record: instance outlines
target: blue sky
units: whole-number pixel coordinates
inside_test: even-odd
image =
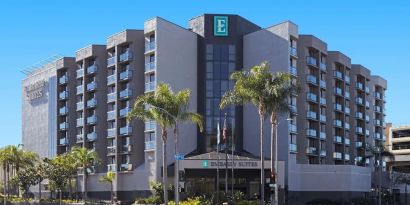
[[[0,111],[2,115],[0,119],[0,147],[9,144],[18,144],[21,140],[21,81],[24,77],[20,70],[54,54],[73,56],[76,50],[91,43],[105,44],[107,36],[127,28],[142,29],[144,20],[154,16],[161,16],[186,28],[188,19],[203,13],[223,13],[238,14],[263,27],[269,26],[288,19],[299,25],[300,32],[306,34],[313,34],[328,43],[328,49],[341,51],[352,58],[352,63],[359,63],[371,69],[373,74],[381,75],[388,80],[387,107],[387,120],[397,124],[410,124],[410,111],[408,103],[410,99],[409,72],[409,64],[404,62],[410,59],[410,39],[410,11],[410,1],[402,0],[392,0],[388,1],[376,0],[346,0],[340,1],[318,0],[311,1],[301,0],[286,1],[268,0],[251,1],[247,0],[155,0],[134,0],[114,1],[72,0],[68,1],[44,0],[0,0],[0,44],[2,48],[0,52]]]

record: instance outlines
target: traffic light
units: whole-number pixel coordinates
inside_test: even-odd
[[[181,170],[179,172],[179,180],[180,182],[184,182],[185,180],[185,172]]]

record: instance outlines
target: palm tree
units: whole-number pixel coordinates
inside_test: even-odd
[[[169,112],[175,112],[172,110],[179,109],[175,104],[175,96],[169,86],[165,84],[159,84],[156,89],[154,93],[148,93],[144,95],[138,97],[135,102],[133,108],[127,117],[127,120],[130,121],[136,118],[145,121],[155,121],[160,127],[161,131],[161,135],[163,146],[162,145],[163,168],[163,176],[164,198],[164,204],[167,205],[168,203],[167,176],[167,157],[166,153],[168,134],[167,129],[172,127],[175,123],[175,117]]]
[[[83,180],[83,196],[85,201],[87,198],[87,176],[88,174],[87,169],[91,168],[93,165],[99,162],[99,158],[97,154],[94,150],[90,150],[84,147],[73,147],[71,151],[72,154],[74,158],[77,163],[76,166],[82,168]]]
[[[278,178],[278,161],[277,159],[278,153],[277,149],[278,143],[277,133],[278,129],[278,117],[283,114],[286,114],[290,112],[289,101],[289,97],[299,92],[299,88],[297,84],[292,82],[293,78],[290,74],[281,72],[277,72],[267,84],[266,88],[269,92],[269,96],[265,96],[270,100],[267,106],[268,113],[270,113],[271,133],[271,176],[276,184],[274,193],[274,197],[272,200],[272,204],[278,204],[278,184],[277,186]],[[269,63],[264,65],[269,68]]]
[[[39,188],[39,204],[41,201],[42,194],[41,185],[42,181],[46,178],[46,175],[48,167],[47,167],[46,163],[45,163],[41,161],[35,167],[35,169],[37,173],[36,175]]]
[[[99,182],[104,183],[109,183],[110,187],[111,199],[111,204],[114,204],[113,197],[113,183],[115,179],[115,172],[110,172],[112,171],[108,172],[107,173],[105,176],[101,176],[99,179]]]
[[[269,83],[272,79],[272,75],[269,71],[269,64],[266,62],[262,62],[262,63],[251,68],[250,71],[240,71],[234,72],[231,76],[232,80],[236,81],[233,90],[226,92],[221,100],[220,107],[223,108],[231,104],[236,105],[243,105],[249,103],[253,104],[258,110],[260,125],[260,154],[261,168],[260,172],[261,178],[261,204],[263,204],[265,200],[265,195],[264,191],[265,187],[264,160],[263,138],[263,134],[264,122],[268,114],[268,108],[271,101],[270,95],[272,91],[269,89],[267,89]]]

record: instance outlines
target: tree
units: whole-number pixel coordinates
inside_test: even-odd
[[[274,197],[271,204],[278,204],[278,172],[277,147],[278,145],[277,140],[278,118],[280,115],[289,113],[291,111],[289,105],[289,97],[298,93],[299,92],[299,88],[297,84],[292,82],[294,80],[290,74],[281,72],[277,72],[268,82],[266,85],[266,89],[268,89],[270,95],[266,96],[269,102],[267,105],[267,110],[270,114],[271,132],[271,173],[273,179],[276,184],[274,193]],[[264,65],[269,68],[269,63]]]
[[[97,154],[94,150],[90,150],[84,147],[73,147],[71,151],[72,156],[74,160],[78,163],[76,165],[82,169],[83,179],[83,196],[85,201],[87,198],[87,181],[88,169],[92,169],[92,166],[98,163],[99,163],[99,158]]]
[[[168,134],[167,129],[172,127],[175,123],[174,117],[168,113],[164,112],[164,110],[168,112],[176,108],[174,101],[174,94],[168,85],[164,84],[159,84],[156,89],[154,93],[148,93],[138,97],[135,102],[133,108],[127,117],[127,120],[130,121],[136,118],[145,121],[155,121],[160,126],[161,132],[162,143],[163,171],[163,187],[167,190],[167,157],[166,153]],[[168,191],[164,190],[164,204],[168,205]],[[152,107],[145,109],[146,105]]]
[[[42,181],[47,177],[47,172],[48,168],[47,164],[43,162],[39,162],[35,167],[34,166],[36,174],[34,175],[35,179],[36,180],[39,187],[39,202],[41,201],[41,197],[42,193],[41,186]]]
[[[30,187],[37,184],[38,182],[38,178],[36,169],[34,167],[30,167],[28,168],[23,170],[19,170],[13,178],[12,180],[13,184],[15,184],[24,192],[23,194],[23,198],[26,198],[28,191]]]
[[[409,184],[410,186],[410,174],[406,173],[398,172],[393,172],[391,175],[392,184],[394,185],[398,185],[401,184],[405,185],[405,204],[408,204],[407,195],[407,188]],[[395,200],[393,200],[394,202],[395,204]],[[393,196],[394,198],[394,193]]]
[[[108,183],[110,186],[111,202],[111,204],[114,204],[113,196],[114,198],[113,189],[113,183],[115,179],[115,172],[110,172],[112,171],[108,172],[107,173],[105,176],[101,176],[99,179],[99,182],[102,183]]]
[[[224,108],[229,105],[242,105],[250,103],[254,105],[258,110],[260,125],[260,134],[259,138],[260,142],[260,152],[261,168],[260,172],[261,178],[261,204],[263,204],[265,200],[265,195],[264,191],[265,187],[264,160],[263,138],[263,134],[264,122],[268,114],[268,107],[271,102],[271,98],[269,97],[272,91],[271,89],[267,89],[269,83],[272,79],[272,75],[269,71],[269,66],[267,62],[264,62],[259,65],[257,65],[251,68],[250,71],[239,71],[235,72],[231,75],[231,79],[235,81],[234,89],[225,93],[222,99],[220,104],[220,108]]]

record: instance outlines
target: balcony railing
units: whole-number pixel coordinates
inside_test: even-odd
[[[116,76],[113,74],[114,75],[109,75],[107,78],[107,85],[110,85],[115,84],[116,80]]]
[[[111,128],[107,130],[107,137],[111,138],[109,137],[115,137],[116,133],[116,129],[115,128]]]
[[[343,73],[339,71],[335,70],[334,71],[333,75],[334,73],[334,77],[338,78],[342,80],[344,80],[343,75]]]
[[[365,105],[363,103],[363,98],[359,97],[356,98],[356,103],[361,105]]]
[[[322,97],[320,97],[320,104],[322,105],[326,105],[326,98]]]
[[[322,122],[326,122],[326,115],[322,115],[321,113],[320,118],[321,123]]]
[[[363,119],[363,113],[360,112],[356,112],[356,118],[361,119]]]
[[[306,149],[306,153],[310,155],[317,155],[318,154],[317,151],[316,147],[307,147]]]
[[[80,94],[84,93],[84,86],[82,85],[80,85],[76,87],[76,93],[77,95]]]
[[[326,64],[324,62],[320,62],[320,70],[325,71],[326,71]]]
[[[289,151],[292,153],[297,153],[297,145],[295,144],[290,143],[289,146]]]
[[[335,94],[343,96],[343,90],[341,88],[337,87],[335,87],[334,90]]]
[[[322,157],[326,157],[327,155],[326,150],[321,150],[320,153],[321,158]]]
[[[375,105],[374,107],[374,111],[380,113],[381,113],[382,109],[381,110],[381,106],[379,106]]]
[[[307,92],[307,100],[314,102],[317,102],[317,95],[313,93],[309,92]]]
[[[84,75],[84,69],[82,68],[77,70],[76,71],[76,77],[79,78],[83,77]]]
[[[69,126],[70,125],[66,122],[62,122],[64,123],[60,123],[59,126],[60,130],[67,130]]]
[[[77,102],[76,105],[76,111],[78,111],[84,109],[84,103],[82,102]]]
[[[155,49],[155,41],[152,41],[145,44],[145,52],[149,52]]]
[[[297,113],[297,107],[294,105],[289,105],[289,108],[292,113],[295,114]]]
[[[342,158],[342,153],[338,152],[334,152],[333,154],[333,158],[339,160],[343,159]]]
[[[93,133],[88,133],[87,136],[87,140],[90,141],[96,141],[97,139],[97,133],[95,132],[91,132]]]
[[[68,108],[65,106],[59,109],[59,114],[62,115],[66,115],[68,112]]]
[[[375,92],[374,96],[376,97],[374,98],[381,100],[382,98],[382,94],[379,92]]]
[[[312,84],[317,85],[317,77],[309,74],[307,76],[307,82]]]
[[[107,167],[107,171],[110,172],[116,172],[117,171],[116,166],[116,164],[108,164]]]
[[[342,137],[340,136],[334,136],[334,143],[342,143]]]
[[[77,119],[76,120],[76,126],[78,127],[82,127],[84,124],[84,118],[79,118]]]
[[[97,105],[97,100],[94,98],[93,98],[87,101],[87,108],[90,108],[98,106]]]
[[[297,68],[292,66],[290,66],[289,69],[289,73],[296,77],[297,77]]]
[[[362,90],[364,90],[364,84],[363,84],[359,82],[356,83],[356,88]]]
[[[345,139],[345,145],[350,145],[350,139],[346,138]]]
[[[63,138],[59,139],[59,145],[68,145],[69,141],[68,138]]]
[[[363,128],[361,127],[356,127],[356,133],[359,134],[363,134]]]
[[[155,141],[146,141],[145,144],[145,151],[151,150],[155,150]]]
[[[151,62],[149,62],[145,64],[145,72],[149,72],[155,70],[156,66],[155,68],[155,61]]]
[[[344,157],[346,158],[343,158],[347,161],[351,160],[350,159],[350,155],[348,154],[344,154]]]
[[[87,68],[87,74],[93,74],[97,72],[97,68],[96,64],[94,64],[90,66]]]
[[[120,151],[124,153],[124,152],[127,153],[132,151],[132,146],[130,145],[123,145],[120,147]]]
[[[350,115],[351,111],[349,107],[345,107],[345,113],[349,115]]]
[[[345,123],[345,129],[349,129],[348,130],[350,129],[350,124],[349,123]]]
[[[291,46],[290,45],[289,50],[290,55],[297,57],[297,49]]]
[[[67,75],[65,75],[59,78],[59,84],[62,85],[67,83],[68,82],[68,78]]]
[[[317,59],[313,57],[309,56],[308,56],[306,61],[307,63],[307,65],[309,65],[317,67]]]
[[[333,121],[334,126],[341,127],[342,127],[342,123],[343,124],[341,120],[334,120],[334,123]]]
[[[64,100],[68,99],[68,91],[63,91],[59,93],[59,98],[60,100]]]
[[[345,82],[348,84],[350,84],[350,77],[349,76],[345,76]]]
[[[127,88],[128,89],[123,90],[120,92],[120,96],[118,97],[123,98],[128,98],[132,96],[132,90]]]
[[[307,114],[307,118],[316,120],[317,118],[317,113],[313,111],[308,111]]]
[[[112,155],[116,154],[117,147],[114,145],[115,146],[111,146],[107,147],[107,153],[108,155]]]
[[[76,143],[82,143],[84,140],[84,135],[83,134],[79,134],[77,135],[76,136]]]
[[[324,132],[320,132],[320,135],[319,136],[321,140],[326,140],[326,133]]]
[[[131,135],[132,133],[132,127],[128,126],[124,126],[126,127],[121,127],[120,129],[120,133],[118,134],[123,135]]]
[[[289,123],[289,132],[292,133],[297,133],[297,126],[295,124]]]
[[[116,57],[114,54],[114,56],[107,59],[107,67],[110,67],[115,65],[116,63]]]
[[[350,99],[350,92],[346,91],[345,92],[345,98]]]
[[[133,52],[129,50],[126,50],[125,52],[121,54],[119,58],[120,62],[125,62],[133,59]]]
[[[107,102],[110,102],[108,103],[113,102],[116,100],[116,92],[112,92],[114,93],[108,93],[107,96]]]
[[[315,129],[310,129],[308,128],[306,132],[307,132],[307,136],[315,138],[317,137],[317,133]]]
[[[128,80],[132,78],[132,71],[128,70],[121,72],[120,75],[120,79],[121,81],[126,80]]]
[[[116,115],[116,111],[114,110],[110,111],[108,111],[107,114],[107,119],[108,121],[115,120]]]
[[[124,172],[128,171],[132,171],[133,170],[132,165],[133,164],[126,163],[125,164],[121,164],[120,167],[120,171],[126,171]]]
[[[96,89],[97,87],[97,83],[94,81],[87,84],[87,91],[92,91]]]
[[[149,122],[145,122],[145,131],[151,131],[156,129],[156,122],[154,121],[147,121]]]
[[[338,111],[343,112],[343,106],[341,104],[335,103],[334,105],[334,109]]]
[[[155,83],[156,85],[155,81],[150,82],[146,83],[145,84],[145,92],[150,92],[155,90]]]
[[[120,117],[126,117],[131,110],[131,107],[128,107],[121,109],[119,115],[120,113]]]
[[[95,115],[88,117],[87,116],[86,123],[89,124],[96,124],[97,120],[97,116],[93,116]]]
[[[326,89],[326,82],[323,80],[318,81],[320,82],[320,87]]]
[[[357,141],[356,144],[356,148],[362,148],[363,146],[363,142]]]
[[[382,139],[381,134],[379,133],[374,133],[374,139],[378,139],[378,140]]]

